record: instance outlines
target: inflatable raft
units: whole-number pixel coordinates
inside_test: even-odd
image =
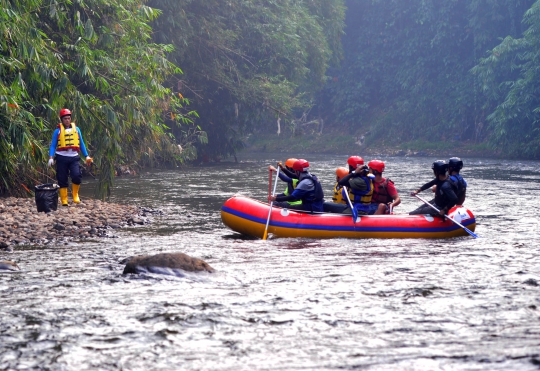
[[[278,237],[300,237],[321,239],[326,238],[448,238],[462,236],[469,236],[467,232],[449,220],[427,215],[379,215],[359,216],[355,221],[351,215],[324,213],[314,214],[282,208],[272,207],[268,233]],[[265,228],[270,205],[244,196],[234,196],[225,202],[221,210],[221,215],[223,223],[233,230],[242,234],[262,238]],[[463,207],[455,207],[450,210],[448,215],[452,217],[470,230],[474,231],[476,224],[475,218],[471,211]]]

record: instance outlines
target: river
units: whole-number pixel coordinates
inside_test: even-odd
[[[464,158],[463,175],[470,185],[465,205],[476,214],[478,240],[469,236],[445,240],[376,240],[244,239],[221,224],[220,207],[235,192],[264,200],[268,189],[268,163],[286,159],[286,155],[242,154],[238,163],[229,162],[185,169],[146,172],[139,178],[118,178],[112,201],[158,208],[166,213],[148,226],[114,231],[118,238],[43,247],[18,247],[12,254],[0,253],[0,258],[15,260],[24,271],[14,274],[0,274],[0,370],[319,370],[538,370],[540,366],[540,297],[539,220],[540,162]],[[177,252],[204,259],[219,272],[212,275],[195,275],[182,278],[154,275],[122,275],[122,260],[132,255]],[[387,164],[386,175],[393,179],[404,203],[395,210],[402,214],[419,206],[419,202],[406,194],[431,179],[431,158],[400,158],[383,158]],[[312,163],[312,172],[319,176],[329,199],[336,167],[345,165],[345,156],[304,155]],[[93,180],[84,179],[83,196],[90,193]]]

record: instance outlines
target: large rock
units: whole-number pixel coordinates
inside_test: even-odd
[[[178,276],[183,276],[182,271],[187,272],[207,272],[211,273],[215,271],[211,266],[201,259],[191,257],[182,253],[163,253],[158,255],[147,256],[143,255],[134,257],[128,261],[124,269],[123,274],[132,273],[138,274],[141,273],[147,273],[170,274]]]
[[[20,269],[16,263],[12,261],[4,260],[0,260],[0,271],[20,271]]]

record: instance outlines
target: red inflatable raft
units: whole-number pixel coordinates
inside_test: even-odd
[[[314,214],[273,207],[267,233],[280,237],[333,238],[446,238],[462,236],[468,236],[467,232],[449,220],[427,215],[380,215],[360,216],[354,221],[351,215],[324,213]],[[225,202],[221,210],[221,216],[224,224],[233,230],[242,234],[262,238],[265,228],[270,205],[244,196],[234,196]],[[474,232],[476,224],[475,218],[471,211],[463,207],[455,207],[450,210],[449,216]]]

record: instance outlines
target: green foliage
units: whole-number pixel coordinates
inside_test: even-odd
[[[540,23],[540,1],[536,1],[524,16],[524,23],[528,27],[521,38],[506,37],[503,41],[489,52],[489,57],[483,58],[473,71],[481,79],[483,91],[487,97],[486,108],[496,107],[488,117],[491,131],[490,141],[493,147],[502,149],[504,153],[515,156],[540,159],[540,72],[538,68],[540,64],[540,31],[537,27]]]
[[[189,102],[162,83],[171,75],[181,71],[166,58],[172,47],[153,43],[149,23],[157,18],[161,12],[144,5],[143,0],[90,0],[84,1],[0,0],[0,127],[0,177],[3,193],[14,193],[21,182],[34,183],[33,177],[45,163],[52,132],[58,122],[57,113],[60,108],[66,107],[71,109],[101,173],[98,197],[109,196],[113,182],[115,164],[121,162],[148,164],[156,160],[181,161],[195,154],[192,150],[181,151],[174,139],[169,136],[165,122],[186,128],[183,146],[189,148],[194,134],[201,131],[188,128],[193,112],[186,112],[184,107]]]
[[[522,16],[533,0],[431,0],[394,0],[384,1],[362,0],[348,0],[346,36],[343,40],[345,56],[341,69],[333,71],[334,79],[327,87],[326,96],[331,97],[334,115],[345,130],[349,129],[352,133],[367,132],[398,142],[414,140],[419,138],[440,140],[456,137],[478,141],[483,140],[486,134],[485,118],[488,113],[475,75],[469,73],[485,50],[497,45],[499,38],[520,33]]]
[[[300,113],[313,105],[313,99],[326,81],[325,73],[330,63],[340,59],[340,37],[342,33],[344,13],[343,0],[256,0],[208,1],[192,0],[150,0],[149,5],[162,10],[163,14],[153,24],[156,31],[154,37],[157,42],[175,45],[175,50],[170,59],[184,69],[185,74],[170,82],[171,86],[178,86],[201,116],[197,122],[208,134],[209,145],[202,149],[209,157],[234,153],[242,145],[242,138],[247,132],[269,126],[275,127],[276,118],[281,117],[283,128]]]

